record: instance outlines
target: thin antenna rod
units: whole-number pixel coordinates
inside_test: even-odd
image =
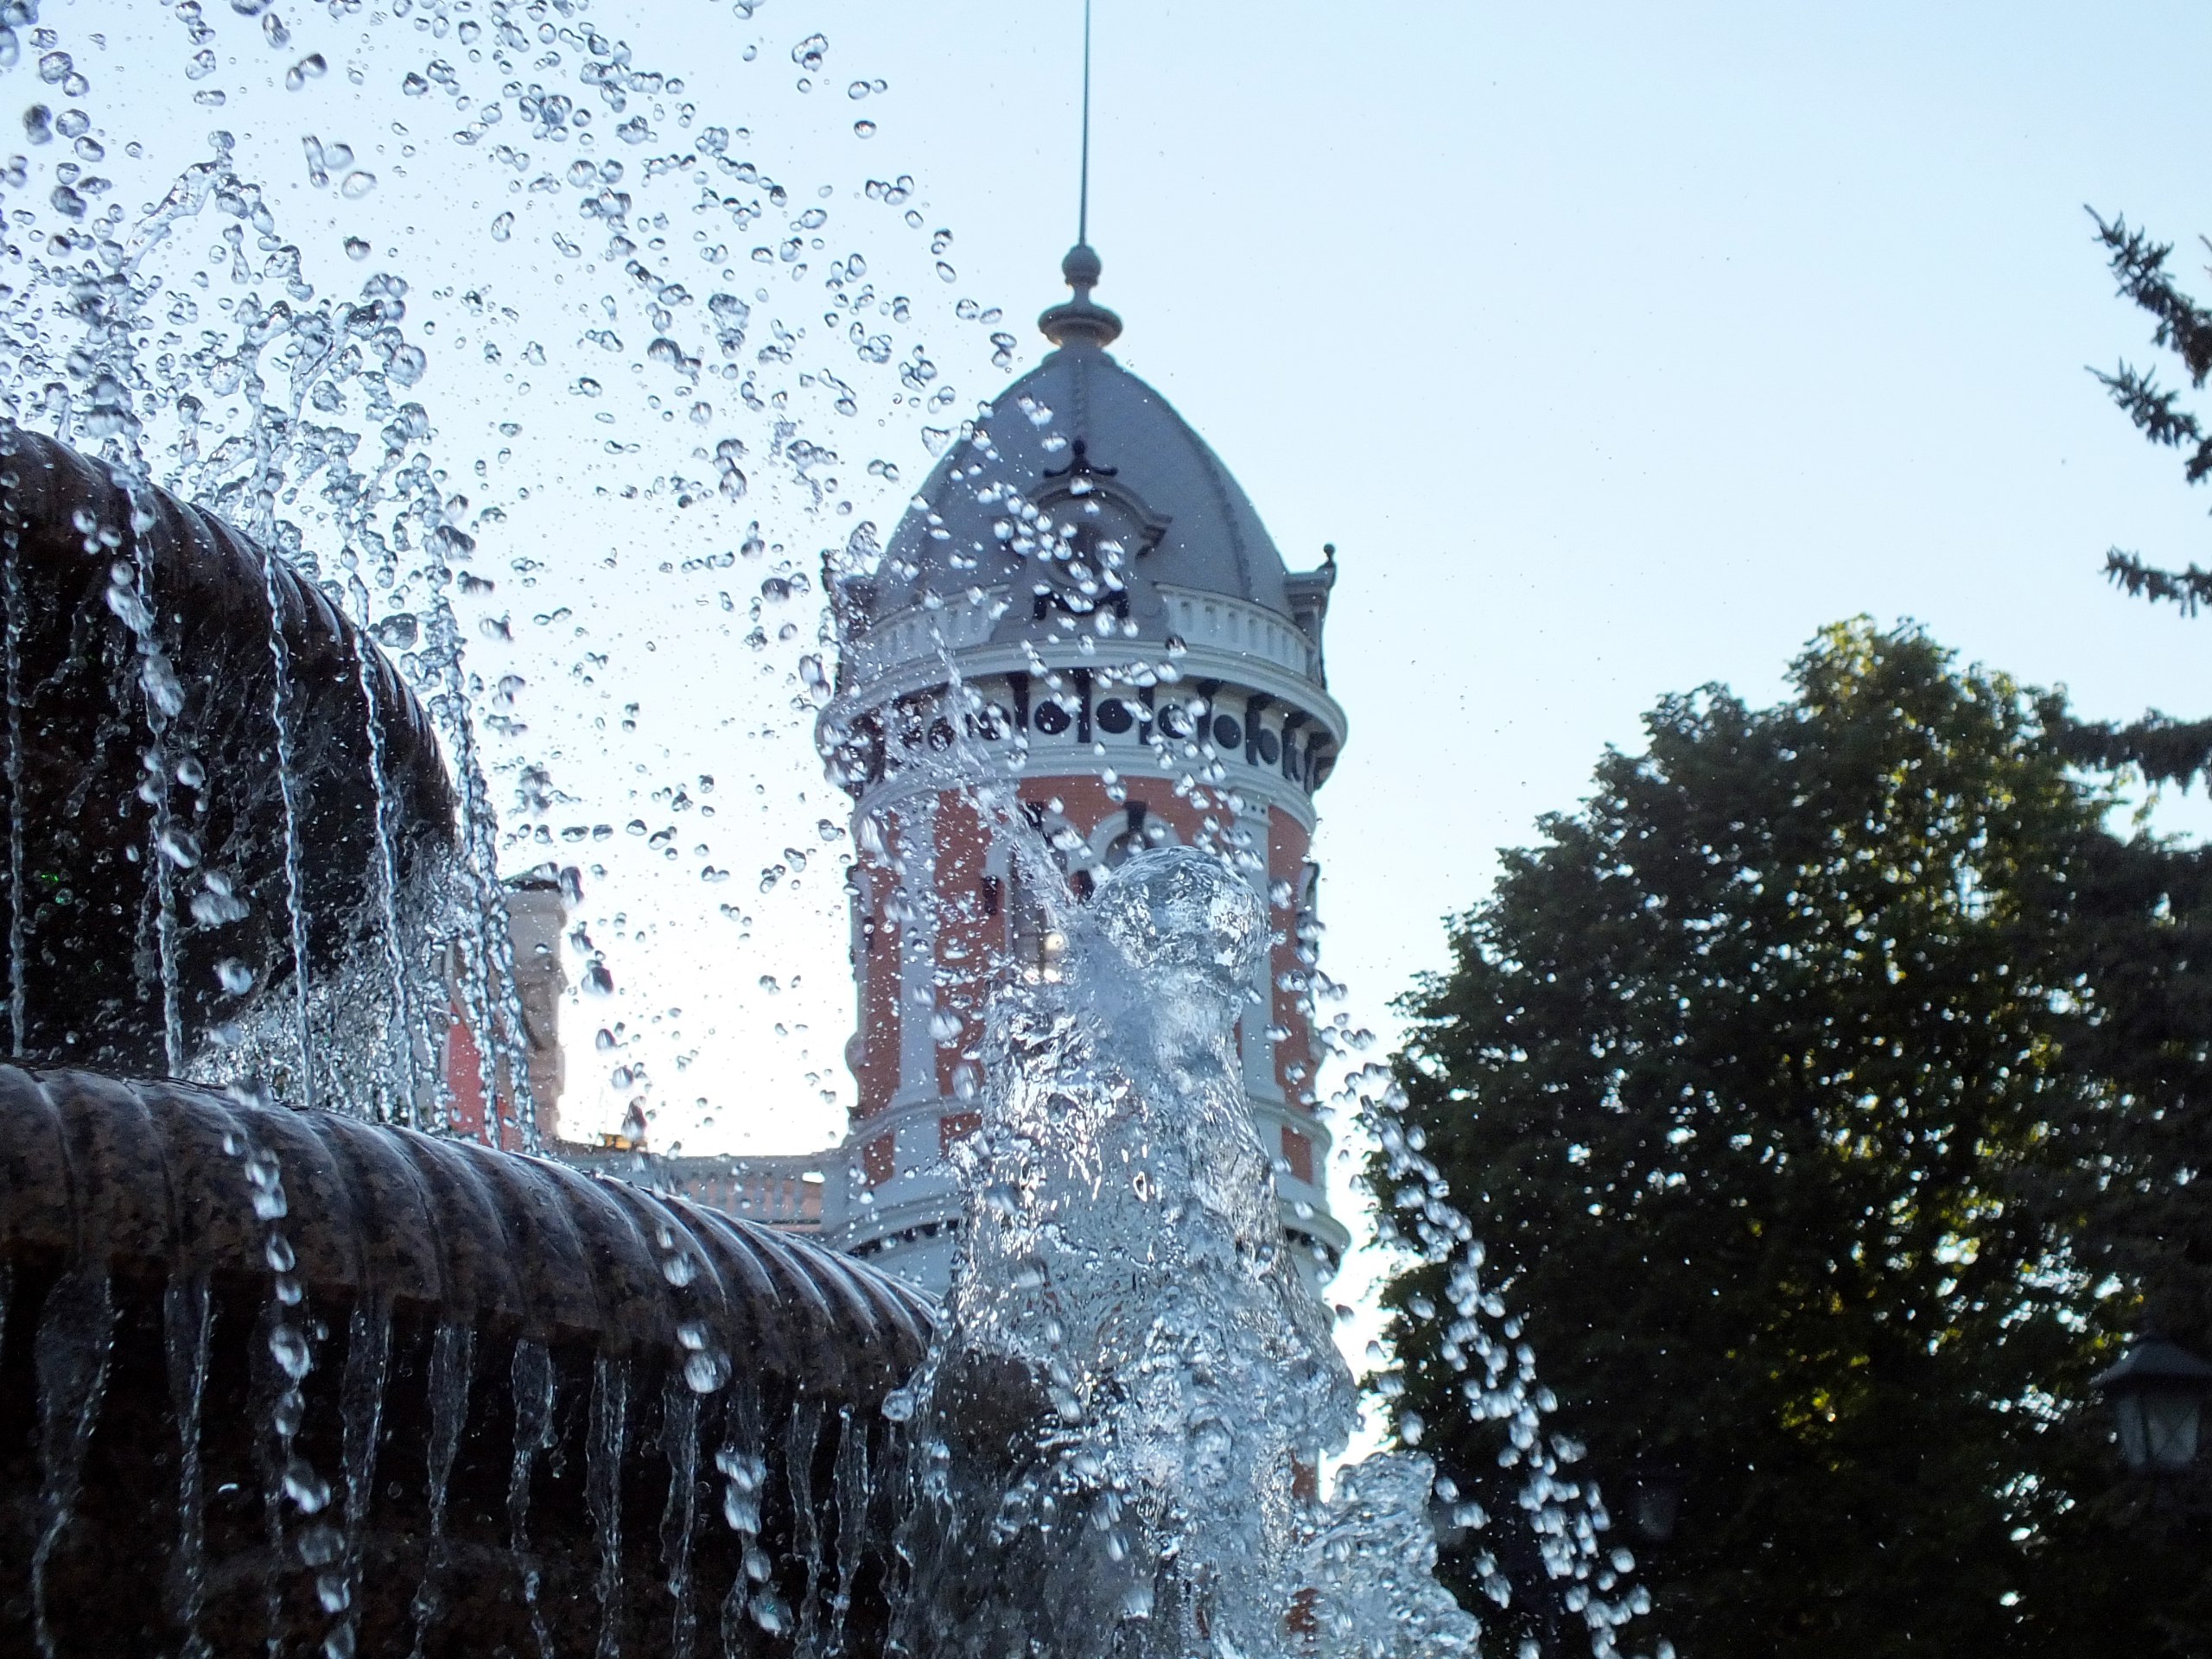
[[[1087,245],[1088,191],[1090,127],[1091,39],[1091,0],[1084,0],[1083,74],[1081,164],[1079,190],[1078,243]]]

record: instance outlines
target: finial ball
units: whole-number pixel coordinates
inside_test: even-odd
[[[1102,262],[1096,252],[1085,243],[1078,243],[1070,250],[1062,262],[1063,277],[1072,289],[1084,289],[1096,286],[1100,279],[1103,269]]]

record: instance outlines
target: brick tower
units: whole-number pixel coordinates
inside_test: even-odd
[[[1328,1210],[1324,1179],[1330,1135],[1314,1112],[1314,1046],[1303,988],[1314,934],[1313,798],[1344,741],[1344,715],[1325,690],[1321,635],[1336,567],[1291,574],[1248,498],[1210,448],[1163,398],[1108,353],[1122,321],[1090,299],[1101,264],[1081,243],[1062,264],[1074,296],[1039,319],[1054,350],[1006,390],[932,471],[880,558],[829,571],[843,652],[817,734],[832,776],[853,798],[852,947],[859,1019],[847,1052],[859,1089],[840,1180],[825,1199],[823,1230],[830,1240],[935,1290],[948,1283],[962,1210],[944,1153],[976,1127],[982,1010],[992,986],[1010,973],[1050,973],[1058,940],[1022,881],[1007,834],[952,778],[962,766],[994,779],[1001,807],[1043,833],[1078,897],[1134,848],[1173,842],[1230,850],[1269,904],[1277,940],[1239,1033],[1247,1096],[1264,1146],[1274,1154],[1284,1228],[1317,1281],[1331,1273],[1347,1236]]]

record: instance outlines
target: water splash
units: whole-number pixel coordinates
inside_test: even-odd
[[[906,1400],[918,1467],[901,1543],[915,1566],[901,1637],[918,1650],[946,1655],[1170,1656],[1288,1654],[1295,1610],[1312,1603],[1317,1533],[1358,1531],[1357,1516],[1308,1506],[1297,1491],[1321,1453],[1342,1446],[1354,1420],[1353,1389],[1281,1232],[1269,1168],[1244,1103],[1233,1031],[1267,937],[1267,913],[1249,886],[1213,855],[1179,847],[1134,855],[1069,919],[1060,977],[1014,987],[994,1005],[982,1134],[965,1160],[969,1224],[945,1326]],[[1472,1620],[1441,1628],[1438,1652],[1472,1650]],[[1391,1524],[1425,1536],[1424,1503]]]
[[[359,959],[300,973],[333,918],[292,914],[289,1031],[243,1020],[236,1046],[173,1058],[170,1069],[422,1123],[444,1119],[443,1023],[455,1007],[478,1038],[484,1135],[530,1143],[539,1130],[505,912],[501,867],[569,856],[580,962],[609,988],[600,1076],[575,1067],[571,1112],[655,1115],[707,1026],[744,1023],[673,1010],[656,981],[655,929],[626,919],[671,875],[720,880],[756,836],[696,760],[727,743],[651,725],[672,693],[659,661],[745,644],[732,705],[759,732],[794,738],[824,694],[819,602],[804,550],[815,518],[860,518],[894,497],[899,448],[944,443],[958,418],[944,344],[920,340],[938,314],[984,353],[996,308],[937,291],[940,244],[908,175],[866,176],[849,135],[787,168],[768,134],[713,118],[680,75],[651,65],[576,3],[557,13],[497,0],[428,36],[381,11],[339,53],[319,17],[289,18],[277,86],[238,67],[266,43],[219,9],[35,24],[82,86],[7,176],[33,226],[1,250],[0,413],[98,450],[108,463],[227,514],[328,591],[391,652],[441,725],[463,810],[463,855],[451,904],[398,907],[385,823]],[[594,604],[607,582],[588,543],[603,534],[622,550],[683,549],[645,575],[665,601],[650,632]],[[478,227],[501,251],[484,268],[463,232],[412,237],[407,276],[373,262],[415,216],[509,186]],[[764,845],[799,845],[820,810],[778,784],[761,817]],[[213,860],[155,904],[188,937]],[[583,460],[565,491],[513,461],[555,445]],[[697,509],[743,499],[764,516],[739,541]],[[632,812],[662,842],[602,843],[600,832]],[[175,162],[216,107],[231,111],[200,159]],[[760,761],[763,776],[804,766],[800,744]],[[638,765],[603,776],[604,733]],[[836,886],[812,877],[800,904],[834,900]],[[753,918],[728,905],[741,944]],[[806,1091],[834,1087],[816,1063]]]

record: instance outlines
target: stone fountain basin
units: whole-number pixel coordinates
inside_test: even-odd
[[[872,1651],[887,1614],[892,1434],[880,1406],[922,1357],[934,1312],[918,1293],[813,1243],[546,1161],[334,1116],[248,1106],[205,1089],[0,1065],[0,1655],[40,1652],[39,1605],[52,1654],[182,1653],[194,1636],[213,1654],[319,1650],[339,1624],[361,1654]],[[542,1350],[555,1379],[546,1442],[518,1461],[519,1363]],[[298,1431],[288,1447],[272,1427],[287,1379],[269,1356],[280,1324],[309,1338]],[[730,1526],[719,1458],[766,1466],[757,1535]],[[199,1296],[210,1312],[204,1400],[194,1433],[188,1402]],[[341,1535],[354,1570],[346,1607],[330,1610],[329,1534]],[[314,1510],[283,1494],[287,1453],[331,1493]],[[440,1522],[433,1499],[441,1428],[454,1438]],[[198,1459],[198,1547],[185,1476]],[[388,1363],[374,1361],[388,1320]]]
[[[0,673],[15,683],[0,734],[0,871],[20,861],[22,895],[0,880],[0,920],[20,942],[14,962],[0,957],[0,1003],[20,993],[24,1028],[16,1058],[131,1072],[162,1069],[165,1041],[155,861],[156,802],[165,790],[172,823],[194,843],[191,862],[171,870],[176,1014],[189,1045],[241,1007],[218,982],[218,962],[241,962],[264,992],[294,972],[274,641],[288,663],[283,714],[309,955],[318,967],[341,957],[375,910],[386,855],[402,880],[450,848],[457,808],[430,718],[396,666],[309,575],[218,518],[156,488],[142,491],[143,518],[111,469],[44,435],[0,419]],[[113,602],[118,568],[145,601],[150,638],[172,672],[177,709],[158,721],[147,690],[144,648]],[[226,881],[242,908],[228,917],[195,905],[211,873]],[[165,785],[149,778],[149,755],[159,747]]]

